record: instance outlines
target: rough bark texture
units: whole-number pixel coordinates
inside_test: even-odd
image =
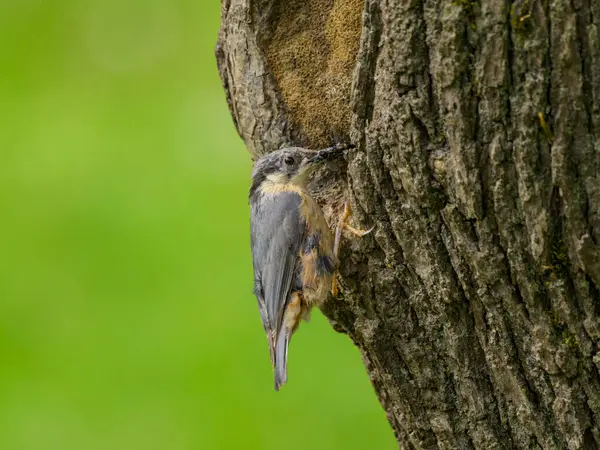
[[[302,0],[223,0],[217,59],[234,121],[250,152],[256,156],[290,144],[318,148],[336,142],[353,142],[359,147],[350,155],[347,170],[319,174],[314,185],[330,220],[334,220],[342,196],[352,200],[356,225],[377,227],[370,237],[344,240],[341,273],[343,297],[322,308],[337,329],[348,334],[361,351],[375,388],[402,449],[565,449],[600,448],[600,173],[600,0]]]

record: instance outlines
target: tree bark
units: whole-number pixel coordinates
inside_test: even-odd
[[[338,141],[357,144],[345,169],[320,173],[313,186],[332,224],[344,198],[352,201],[356,226],[377,228],[364,239],[344,239],[340,273],[343,295],[322,308],[336,329],[348,334],[361,351],[373,385],[402,449],[565,449],[600,448],[600,173],[600,1],[596,0],[264,0],[223,0],[217,59],[231,112],[239,133],[254,157],[287,145],[321,148]]]

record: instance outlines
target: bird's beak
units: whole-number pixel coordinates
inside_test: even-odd
[[[320,150],[316,151],[312,156],[308,158],[307,163],[310,164],[316,164],[321,163],[332,160],[342,158],[346,154],[349,149],[355,148],[355,146],[351,144],[337,144],[335,146]]]

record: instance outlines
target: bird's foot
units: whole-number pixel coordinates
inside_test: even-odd
[[[301,291],[295,291],[291,293],[290,301],[287,306],[284,315],[283,328],[288,331],[290,337],[295,332],[299,325],[301,320],[305,314],[306,307],[303,292]]]
[[[351,208],[348,201],[344,203],[344,211],[341,216],[336,227],[334,246],[334,255],[337,261],[339,258],[339,249],[343,230],[349,231],[356,236],[363,237],[373,231],[375,227],[374,226],[368,230],[363,230],[355,228],[348,224],[348,220],[351,215]],[[339,291],[337,279],[338,271],[336,270],[334,274],[332,285],[331,292],[334,297],[337,297]]]

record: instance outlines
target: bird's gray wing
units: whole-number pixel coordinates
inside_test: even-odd
[[[252,203],[251,218],[251,243],[253,258],[255,290],[265,330],[269,336],[269,341],[273,351],[291,290],[296,265],[305,230],[305,225],[299,211],[302,199],[296,192],[285,192],[275,195],[263,194]]]

